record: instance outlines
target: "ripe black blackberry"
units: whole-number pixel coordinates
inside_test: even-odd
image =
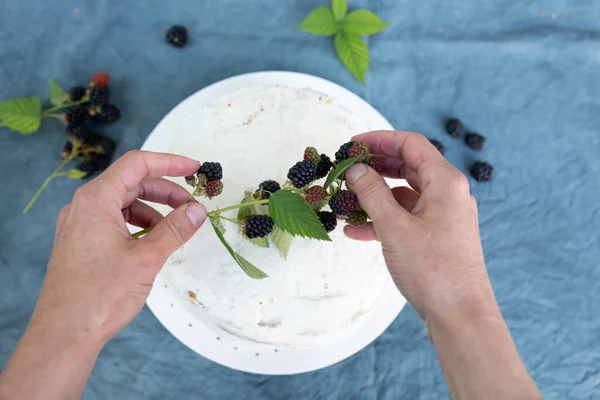
[[[174,25],[167,31],[166,38],[167,42],[174,46],[179,48],[184,47],[187,43],[188,38],[188,34],[187,30],[184,26],[178,25]]]
[[[86,90],[85,88],[80,86],[76,86],[76,87],[71,88],[69,92],[69,97],[71,101],[78,101],[82,99],[86,94]]]
[[[316,213],[323,227],[328,233],[333,231],[336,228],[337,224],[337,219],[334,213],[332,212],[325,211],[321,211]]]
[[[351,141],[342,145],[339,149],[335,154],[335,159],[336,163],[338,163],[346,159],[348,159],[350,150],[354,144],[355,143]]]
[[[203,174],[206,176],[208,181],[219,180],[223,178],[222,168],[219,162],[204,162],[201,166],[198,172],[198,175]]]
[[[107,104],[109,99],[109,87],[93,87],[90,92],[89,99],[92,106],[103,106]]]
[[[242,230],[244,235],[250,239],[259,238],[265,237],[271,233],[273,229],[273,222],[271,218],[267,215],[252,215],[245,218],[242,225]]]
[[[91,154],[90,160],[84,161],[77,165],[76,169],[86,174],[81,178],[83,179],[87,178],[91,176],[96,172],[100,172],[107,168],[110,163],[110,157],[100,154]]]
[[[315,179],[316,175],[317,167],[313,161],[309,160],[303,160],[298,162],[293,166],[289,170],[287,177],[292,183],[296,188],[301,188],[311,183]]]
[[[437,140],[433,139],[429,139],[430,142],[443,156],[445,152],[445,147],[442,143]]]
[[[277,182],[273,180],[266,180],[259,185],[259,192],[262,188],[262,199],[269,199],[271,195],[272,194],[280,190],[281,188],[280,184]]]
[[[88,117],[88,114],[86,110],[83,106],[78,105],[76,106],[69,107],[63,115],[63,117],[66,123],[71,126],[79,126],[84,124]]]
[[[493,166],[486,162],[481,161],[477,161],[470,167],[470,172],[473,178],[479,182],[487,182],[492,179],[493,171]]]
[[[320,157],[320,162],[317,164],[316,179],[320,179],[326,177],[331,169],[333,165],[333,163],[329,157],[325,154],[321,154]]]
[[[346,190],[339,190],[329,199],[329,205],[333,213],[337,216],[345,216],[349,215],[356,210],[358,204],[358,200],[356,196],[353,192]]]
[[[66,134],[68,138],[74,141],[79,142],[86,143],[91,133],[83,124],[78,126],[68,126],[66,130]]]
[[[486,138],[481,135],[477,133],[469,133],[465,135],[465,142],[468,147],[474,150],[481,150],[483,149]]]
[[[454,139],[463,135],[464,129],[463,125],[461,121],[455,118],[452,118],[447,122],[446,126],[446,130]]]
[[[90,133],[85,143],[87,146],[96,148],[98,154],[103,154],[111,158],[113,157],[116,150],[116,144],[111,138],[93,133]]]
[[[110,104],[106,104],[101,106],[99,110],[93,117],[94,121],[101,123],[111,123],[116,121],[120,119],[120,110],[115,106]]]
[[[61,153],[62,158],[64,159],[68,158],[71,154],[73,147],[72,143],[69,141],[68,140],[65,144]]]

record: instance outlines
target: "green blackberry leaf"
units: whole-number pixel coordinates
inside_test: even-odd
[[[344,160],[338,164],[333,168],[328,175],[324,185],[322,186],[326,189],[337,179],[341,177],[345,170],[355,163],[361,156],[358,156],[353,158]]]
[[[13,99],[0,103],[0,126],[5,126],[22,134],[29,134],[35,132],[39,129],[41,121],[41,101],[39,97],[32,96],[34,97],[23,97]]]
[[[299,236],[321,240],[332,241],[322,226],[317,216],[309,205],[305,203],[301,197],[289,190],[280,190],[270,196],[269,205],[269,214],[273,220],[275,226],[277,226],[282,230],[287,232],[292,236]]]
[[[209,217],[210,219],[211,224],[223,234],[226,232],[226,229],[221,219],[217,217]]]
[[[81,179],[85,178],[88,174],[87,172],[81,171],[77,169],[69,169],[71,170],[67,171],[67,177],[71,179]]]
[[[49,98],[52,105],[59,105],[69,101],[69,97],[67,93],[54,79],[50,79]]]
[[[245,239],[256,246],[264,248],[268,248],[269,246],[268,238],[267,237],[259,238],[255,238],[251,239],[244,236],[243,236]]]
[[[339,31],[341,27],[334,17],[332,10],[327,7],[323,6],[312,11],[298,27],[300,29],[313,34],[321,36],[329,36],[334,35]]]
[[[365,86],[365,78],[369,65],[369,51],[365,42],[359,35],[343,31],[339,31],[335,37],[335,47],[339,58],[349,71]]]
[[[232,257],[240,267],[250,278],[255,279],[263,279],[269,276],[255,266],[234,250],[224,237],[223,234],[215,224],[214,220],[215,219],[211,218],[211,223],[219,240],[220,240]]]
[[[343,30],[348,33],[359,35],[372,35],[378,33],[390,25],[390,24],[382,20],[376,15],[370,11],[364,9],[351,12],[347,16],[342,23]]]
[[[336,20],[338,21],[342,21],[346,15],[347,11],[347,1],[345,0],[332,0],[332,8],[333,14]]]
[[[274,226],[272,233],[270,235],[271,240],[275,246],[280,252],[284,259],[286,259],[291,243],[293,237],[288,233],[282,230],[278,226]]]

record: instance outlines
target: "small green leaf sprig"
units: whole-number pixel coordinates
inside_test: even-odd
[[[295,187],[289,179],[274,193],[266,192],[261,184],[257,190],[246,190],[240,203],[213,211],[208,213],[209,220],[218,238],[242,270],[252,279],[263,279],[269,276],[236,251],[225,238],[226,228],[224,222],[235,224],[246,240],[259,247],[268,248],[273,243],[285,260],[287,257],[293,238],[298,237],[326,241],[332,241],[317,213],[326,206],[331,198],[345,186],[345,171],[353,164],[359,162],[366,163],[378,171],[381,171],[377,160],[370,158],[368,144],[361,142],[349,142],[341,147],[346,147],[346,155],[327,168],[325,182],[321,185],[317,185],[318,178],[301,188]],[[243,227],[248,217],[267,214],[273,221],[273,230],[265,237],[250,239],[243,234]],[[197,196],[213,197],[220,194],[223,188],[219,180],[219,192],[211,193],[206,177],[199,172],[196,176],[186,177],[186,182],[195,188],[186,201]],[[353,225],[362,225],[368,221],[368,215],[359,206],[347,217],[346,222]],[[310,146],[305,150],[304,159],[308,159],[319,152]],[[152,227],[132,234],[135,239],[151,231]],[[237,210],[236,218],[225,217],[225,213]],[[311,193],[322,193],[318,199],[312,197]],[[320,160],[314,160],[315,166]]]
[[[319,36],[335,36],[334,42],[336,51],[339,58],[349,71],[364,85],[370,59],[368,47],[361,35],[375,35],[390,25],[370,11],[362,9],[347,13],[347,0],[332,0],[331,8],[324,6],[319,7],[312,11],[299,26],[300,29]]]
[[[41,125],[42,120],[49,118],[63,119],[62,115],[58,111],[77,105],[85,103],[88,101],[87,95],[77,101],[72,101],[66,91],[53,79],[50,79],[49,100],[52,106],[42,111],[42,103],[41,98],[37,96],[25,97],[10,99],[0,103],[0,127],[5,127],[23,134],[30,134],[38,131]]]

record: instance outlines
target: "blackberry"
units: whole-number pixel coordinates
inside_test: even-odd
[[[358,200],[355,194],[347,190],[338,190],[331,198],[329,201],[329,205],[333,213],[338,216],[345,216],[349,215],[356,210],[358,204]]]
[[[93,118],[96,122],[101,123],[111,123],[116,121],[120,119],[120,111],[115,105],[107,104],[100,107],[98,112],[96,112]]]
[[[69,141],[68,140],[65,144],[61,153],[62,158],[64,159],[68,158],[71,154],[73,146],[71,142]]]
[[[381,164],[379,159],[370,157],[372,158],[369,158],[368,165],[372,168],[378,173],[380,174],[382,171],[382,169]]]
[[[245,218],[243,222],[242,230],[244,235],[250,239],[259,238],[265,237],[271,233],[273,229],[273,222],[271,218],[267,215],[252,215]]]
[[[78,126],[68,126],[66,130],[66,134],[68,138],[74,141],[86,143],[91,133],[84,125],[80,125]]]
[[[443,156],[445,152],[445,147],[442,143],[437,140],[433,139],[429,139],[430,142]]]
[[[358,161],[362,161],[363,157],[365,160],[369,155],[370,150],[370,146],[365,142],[357,142],[353,144],[348,153],[348,158],[353,158],[359,156],[362,158]]]
[[[327,196],[327,191],[321,186],[316,185],[309,188],[305,191],[304,196],[305,202],[311,205],[321,203]]]
[[[262,190],[262,194],[261,199],[269,199],[271,195],[272,194],[280,190],[281,188],[280,184],[277,182],[273,180],[266,180],[259,185],[259,190],[256,191],[259,192]]]
[[[477,161],[470,167],[470,172],[474,179],[480,182],[486,182],[491,181],[493,172],[493,166],[486,162],[481,161]]]
[[[106,72],[101,72],[94,74],[90,79],[90,87],[108,87],[110,83],[110,75]]]
[[[103,106],[108,103],[109,95],[109,87],[93,87],[90,92],[89,99],[92,106]]]
[[[71,126],[76,126],[83,125],[88,118],[88,114],[86,110],[83,106],[78,105],[76,106],[69,107],[63,115],[63,117],[66,123]]]
[[[468,147],[474,150],[481,150],[483,149],[486,138],[481,135],[477,133],[469,133],[465,135],[465,142]]]
[[[69,97],[71,101],[78,101],[82,99],[86,94],[86,90],[85,88],[80,86],[76,86],[76,87],[71,88],[69,92]]]
[[[208,181],[222,180],[223,176],[221,164],[217,162],[204,162],[201,166],[198,172],[198,175],[203,174],[205,175]]]
[[[327,233],[331,232],[336,228],[337,224],[337,219],[334,213],[333,212],[323,211],[319,211],[321,212],[317,212],[317,215],[321,224]]]
[[[307,159],[312,161],[317,165],[318,165],[320,161],[320,157],[318,152],[316,148],[312,147],[307,147],[305,150],[303,159],[304,157],[305,161]]]
[[[344,160],[349,158],[349,153],[351,149],[354,144],[355,143],[351,141],[342,145],[339,149],[335,154],[335,159],[336,163],[338,163]]]
[[[82,177],[82,180],[91,176],[96,172],[100,172],[107,168],[110,163],[110,157],[105,155],[97,154],[93,154],[90,160],[82,162],[75,168],[87,174]]]
[[[216,180],[212,181],[208,181],[206,184],[206,193],[209,199],[211,199],[214,197],[218,196],[222,193],[223,187],[223,183],[219,180]]]
[[[296,188],[301,188],[311,183],[315,179],[317,167],[313,161],[309,160],[303,160],[298,162],[293,166],[289,170],[287,177],[292,183]]]
[[[98,154],[103,154],[111,158],[113,157],[116,150],[116,144],[111,138],[93,133],[90,133],[86,141],[84,141],[87,146],[96,148]]]
[[[446,131],[454,138],[456,138],[462,136],[464,129],[463,125],[461,121],[455,118],[452,118],[447,122],[446,127]]]
[[[178,25],[174,25],[167,31],[166,38],[167,42],[176,47],[184,47],[187,43],[188,38],[188,34],[187,30],[184,26]]]
[[[325,154],[321,154],[320,157],[320,162],[317,164],[316,179],[320,179],[326,177],[331,169],[333,165],[333,164],[330,158]]]
[[[356,210],[350,214],[346,220],[347,223],[354,226],[360,226],[366,224],[368,219],[368,216],[364,211],[360,210]]]

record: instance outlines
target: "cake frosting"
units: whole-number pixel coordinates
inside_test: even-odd
[[[219,241],[208,221],[186,245],[172,256],[161,272],[168,282],[171,289],[177,291],[189,312],[219,333],[225,332],[245,340],[271,345],[298,348],[316,348],[338,340],[364,322],[364,316],[374,309],[384,289],[391,281],[378,243],[354,242],[343,236],[341,224],[330,234],[332,242],[294,238],[286,261],[275,247],[260,248],[243,239],[236,226],[225,221],[227,230],[225,236],[235,250],[270,276],[265,280],[253,280],[246,276]],[[369,130],[367,123],[358,115],[340,105],[333,99],[308,89],[302,90],[280,86],[259,86],[236,90],[196,110],[183,120],[173,136],[170,152],[187,156],[201,161],[219,161],[223,168],[224,193],[213,200],[202,201],[209,211],[239,203],[245,190],[257,188],[260,182],[270,179],[285,182],[288,169],[301,158],[305,147],[313,146],[332,157],[338,147],[353,135]],[[176,182],[185,186],[183,179],[175,178]],[[235,212],[226,215],[235,218]]]

